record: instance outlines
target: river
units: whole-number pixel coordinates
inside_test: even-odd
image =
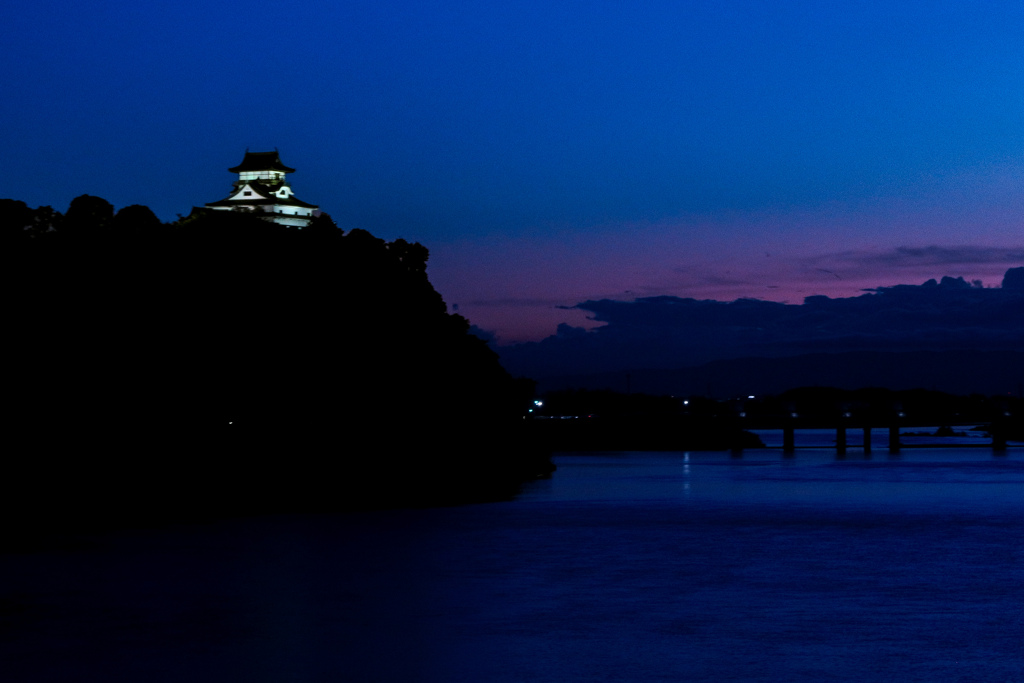
[[[788,457],[779,451],[557,454],[554,476],[528,485],[514,501],[448,508],[311,516],[276,516],[121,531],[79,538],[73,543],[0,557],[0,679],[8,683],[61,681],[306,683],[321,682],[813,681],[1024,681],[1024,451],[1014,447],[1001,457],[984,448],[907,449],[897,455],[805,448]]]

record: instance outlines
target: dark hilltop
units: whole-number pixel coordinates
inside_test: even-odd
[[[12,200],[0,200],[3,269],[9,286],[7,373],[10,395],[3,500],[23,528],[261,512],[295,512],[462,502],[513,495],[519,482],[551,471],[546,455],[527,444],[521,419],[532,396],[533,384],[512,378],[464,318],[450,313],[426,276],[427,248],[400,239],[388,243],[362,230],[342,231],[323,213],[299,231],[239,211],[198,211],[172,224],[162,224],[146,206],[129,206],[117,211],[101,197],[76,197],[65,215]]]

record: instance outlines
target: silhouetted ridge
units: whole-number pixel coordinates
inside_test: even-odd
[[[11,315],[14,344],[6,351],[13,405],[8,416],[28,446],[17,452],[13,481],[43,495],[44,505],[91,507],[108,497],[143,508],[246,510],[336,509],[367,504],[415,504],[508,495],[518,482],[543,470],[545,460],[524,447],[519,429],[532,386],[510,378],[484,341],[470,334],[467,320],[450,313],[426,276],[427,248],[401,239],[388,243],[358,229],[345,234],[324,214],[303,230],[286,228],[240,212],[202,212],[164,226],[143,206],[126,207],[116,214],[100,197],[77,197],[66,216],[7,200],[0,207],[0,221],[7,244],[3,264],[16,294]]]

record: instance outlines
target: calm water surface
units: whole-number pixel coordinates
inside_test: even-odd
[[[706,452],[561,454],[553,478],[533,483],[513,502],[440,509],[307,517],[274,517],[113,534],[87,539],[79,547],[0,557],[0,679],[11,683],[55,681],[447,682],[532,681],[1024,681],[1024,452],[1015,448],[1001,458],[984,449],[945,449],[837,456],[825,450],[745,452],[742,457]]]

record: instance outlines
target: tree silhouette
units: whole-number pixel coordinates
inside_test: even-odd
[[[114,231],[121,235],[128,235],[135,234],[144,235],[156,233],[162,225],[160,220],[148,207],[140,205],[130,205],[119,210],[113,217],[111,224]]]
[[[10,199],[0,199],[0,240],[6,242],[24,239],[29,234],[29,230],[33,224],[34,212],[24,202]]]
[[[308,229],[287,228],[247,213],[198,211],[174,224],[161,224],[146,206],[127,206],[116,214],[104,199],[84,195],[74,200],[65,221],[42,238],[24,238],[4,256],[13,280],[23,282],[12,317],[18,340],[8,355],[12,394],[19,398],[13,421],[51,452],[73,453],[102,443],[105,467],[124,468],[150,479],[148,499],[134,502],[141,507],[168,506],[176,487],[204,505],[231,508],[316,509],[342,507],[369,496],[381,505],[488,497],[543,469],[543,459],[523,448],[522,411],[530,389],[508,376],[484,341],[470,334],[467,320],[451,314],[426,276],[427,248],[401,239],[389,243],[359,229],[344,233],[324,214]],[[61,466],[102,492],[112,492],[76,459]],[[33,217],[19,203],[0,205],[13,225]],[[263,470],[252,456],[269,452],[277,467]],[[63,495],[76,499],[70,474]]]
[[[64,217],[62,229],[73,236],[82,238],[100,235],[110,227],[113,221],[114,213],[113,207],[109,202],[102,198],[86,194],[77,197],[71,201],[69,208]]]
[[[322,212],[312,218],[309,224],[303,230],[308,233],[320,233],[333,234],[338,233],[341,231],[329,214],[325,212]]]

